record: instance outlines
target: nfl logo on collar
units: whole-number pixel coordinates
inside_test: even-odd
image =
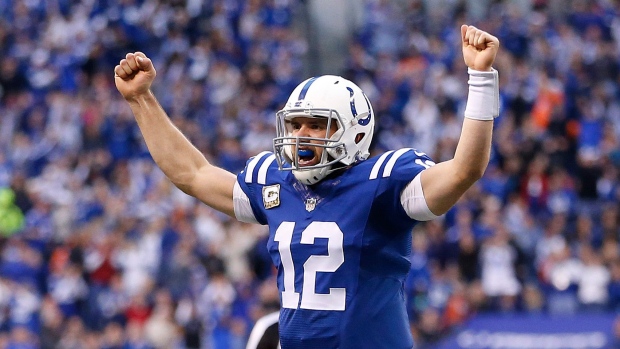
[[[308,198],[307,200],[306,198],[305,207],[308,212],[309,212],[313,211],[315,208],[317,203],[317,199],[315,198]]]

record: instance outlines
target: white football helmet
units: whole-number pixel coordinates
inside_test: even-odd
[[[307,185],[315,184],[337,169],[368,158],[370,154],[369,150],[374,130],[375,118],[370,102],[367,97],[357,85],[348,80],[338,76],[326,75],[308,79],[297,86],[293,91],[283,109],[276,113],[276,137],[273,141],[274,152],[281,170],[291,170],[297,179]],[[323,138],[297,137],[292,136],[290,121],[296,117],[328,118],[326,134]],[[300,157],[299,152],[293,153],[293,149],[299,149],[300,146],[320,147],[324,149],[319,163],[308,166],[299,166]],[[334,121],[337,125],[337,131],[329,138],[330,127]],[[315,144],[311,141],[320,141]],[[290,167],[284,165],[288,163]]]

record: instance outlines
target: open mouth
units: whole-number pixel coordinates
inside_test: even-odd
[[[316,164],[317,162],[315,159],[315,153],[313,150],[305,148],[303,149],[299,148],[298,151],[299,166],[310,166]]]

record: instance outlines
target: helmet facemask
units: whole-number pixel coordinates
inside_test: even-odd
[[[347,155],[346,148],[341,140],[345,126],[341,118],[335,110],[321,109],[293,109],[279,111],[276,115],[276,138],[274,138],[274,151],[280,170],[291,170],[297,179],[308,185],[315,184],[337,168],[336,164],[340,163]],[[302,137],[292,136],[292,128],[291,121],[298,117],[327,119],[326,132],[323,137]],[[322,153],[318,163],[311,165],[300,165],[300,149],[305,147],[322,148]],[[333,123],[337,124],[337,131],[330,138],[330,133]],[[290,163],[290,167],[285,166]]]

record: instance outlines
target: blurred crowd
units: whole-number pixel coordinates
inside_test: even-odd
[[[250,156],[271,148],[276,113],[295,86],[306,78],[309,41],[296,23],[306,5],[303,0],[53,0],[0,0],[0,348],[243,348],[255,320],[279,307],[274,272],[265,247],[268,232],[264,227],[239,223],[206,207],[173,187],[153,163],[128,107],[114,87],[113,68],[127,52],[144,51],[159,71],[153,90],[176,125],[214,163],[236,173]],[[435,162],[451,158],[458,140],[467,91],[467,72],[459,49],[460,23],[471,23],[498,36],[503,46],[495,64],[500,73],[501,114],[496,123],[491,163],[483,179],[440,219],[418,225],[413,231],[412,268],[405,285],[412,330],[420,346],[430,345],[479,312],[573,314],[581,312],[620,312],[620,179],[620,2],[575,0],[490,1],[483,17],[471,22],[466,1],[443,1],[441,6],[422,0],[366,0],[362,25],[349,42],[346,66],[340,74],[358,83],[372,101],[378,121],[372,152],[410,146],[431,154]]]

